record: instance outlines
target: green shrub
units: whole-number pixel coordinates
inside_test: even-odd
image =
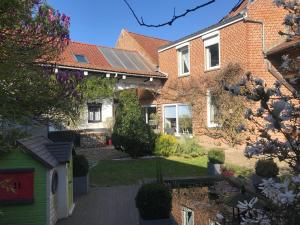
[[[75,177],[79,177],[86,176],[88,173],[89,169],[89,165],[87,160],[85,156],[83,155],[74,155],[73,158],[73,176]]]
[[[224,164],[225,160],[225,155],[224,150],[220,149],[211,149],[208,153],[208,159],[210,163],[215,164]]]
[[[171,193],[167,187],[165,185],[161,184],[154,183],[152,184],[146,184],[142,186],[139,190],[135,199],[136,205],[142,218],[146,220],[151,220],[169,218],[172,206],[172,197]]]
[[[156,136],[153,131],[149,125],[145,123],[142,114],[142,109],[135,91],[133,90],[125,90],[120,93],[118,97],[119,104],[116,111],[116,118],[112,136],[112,140],[114,145],[116,149],[126,152],[133,157],[135,157],[152,154],[154,149]]]
[[[166,134],[162,134],[156,139],[155,146],[155,154],[160,155],[167,157],[176,153],[176,150],[178,143],[177,139],[174,136]]]
[[[272,160],[266,159],[268,160],[263,159],[256,161],[255,170],[256,174],[259,176],[267,178],[272,178],[277,176],[279,172],[279,169],[276,163]]]
[[[202,156],[206,154],[206,149],[201,146],[200,146],[196,140],[192,138],[182,138],[179,143],[178,147],[176,149],[176,154],[181,156],[190,157],[195,157]]]

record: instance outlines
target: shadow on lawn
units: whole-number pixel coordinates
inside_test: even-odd
[[[205,176],[207,175],[207,157],[188,158],[172,157],[170,158],[163,158],[143,159],[121,160],[116,161],[114,160],[109,160],[99,161],[98,165],[93,168],[90,173],[91,183],[97,186],[107,186],[122,185],[137,184],[141,182],[146,182],[150,180],[156,179],[159,171],[162,173],[163,179],[182,178],[187,178]]]

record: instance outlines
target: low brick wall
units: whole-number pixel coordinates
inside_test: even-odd
[[[80,135],[80,139],[81,147],[90,148],[98,147],[102,147],[106,145],[106,137],[105,133],[87,132],[82,132]]]

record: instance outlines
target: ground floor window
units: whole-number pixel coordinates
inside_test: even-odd
[[[207,91],[207,124],[209,128],[218,127],[217,117],[218,113],[218,109],[216,103],[216,97],[212,95],[210,91]]]
[[[152,129],[156,129],[158,128],[158,124],[157,109],[155,105],[150,105],[148,106],[143,106],[143,114],[145,122],[150,125]]]
[[[183,225],[194,225],[194,213],[191,209],[185,208],[183,208],[182,213],[183,221]]]
[[[101,113],[102,109],[102,104],[89,103],[88,106],[88,122],[90,123],[97,122],[101,122],[102,120],[102,114],[101,116],[102,112]]]
[[[191,108],[189,105],[183,104],[174,104],[170,105],[165,105],[164,108],[164,132],[168,134],[192,134],[192,117]]]

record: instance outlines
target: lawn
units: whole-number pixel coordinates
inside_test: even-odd
[[[111,160],[99,161],[98,165],[92,168],[90,173],[91,183],[98,186],[124,185],[137,183],[139,180],[152,178],[152,179],[156,178],[157,174],[157,168],[159,167],[157,163],[158,159],[136,159],[134,160],[125,160],[113,161]],[[173,156],[168,158],[161,158],[160,162],[162,174],[164,178],[186,177],[190,177],[205,176],[207,173],[207,157],[186,158]]]

